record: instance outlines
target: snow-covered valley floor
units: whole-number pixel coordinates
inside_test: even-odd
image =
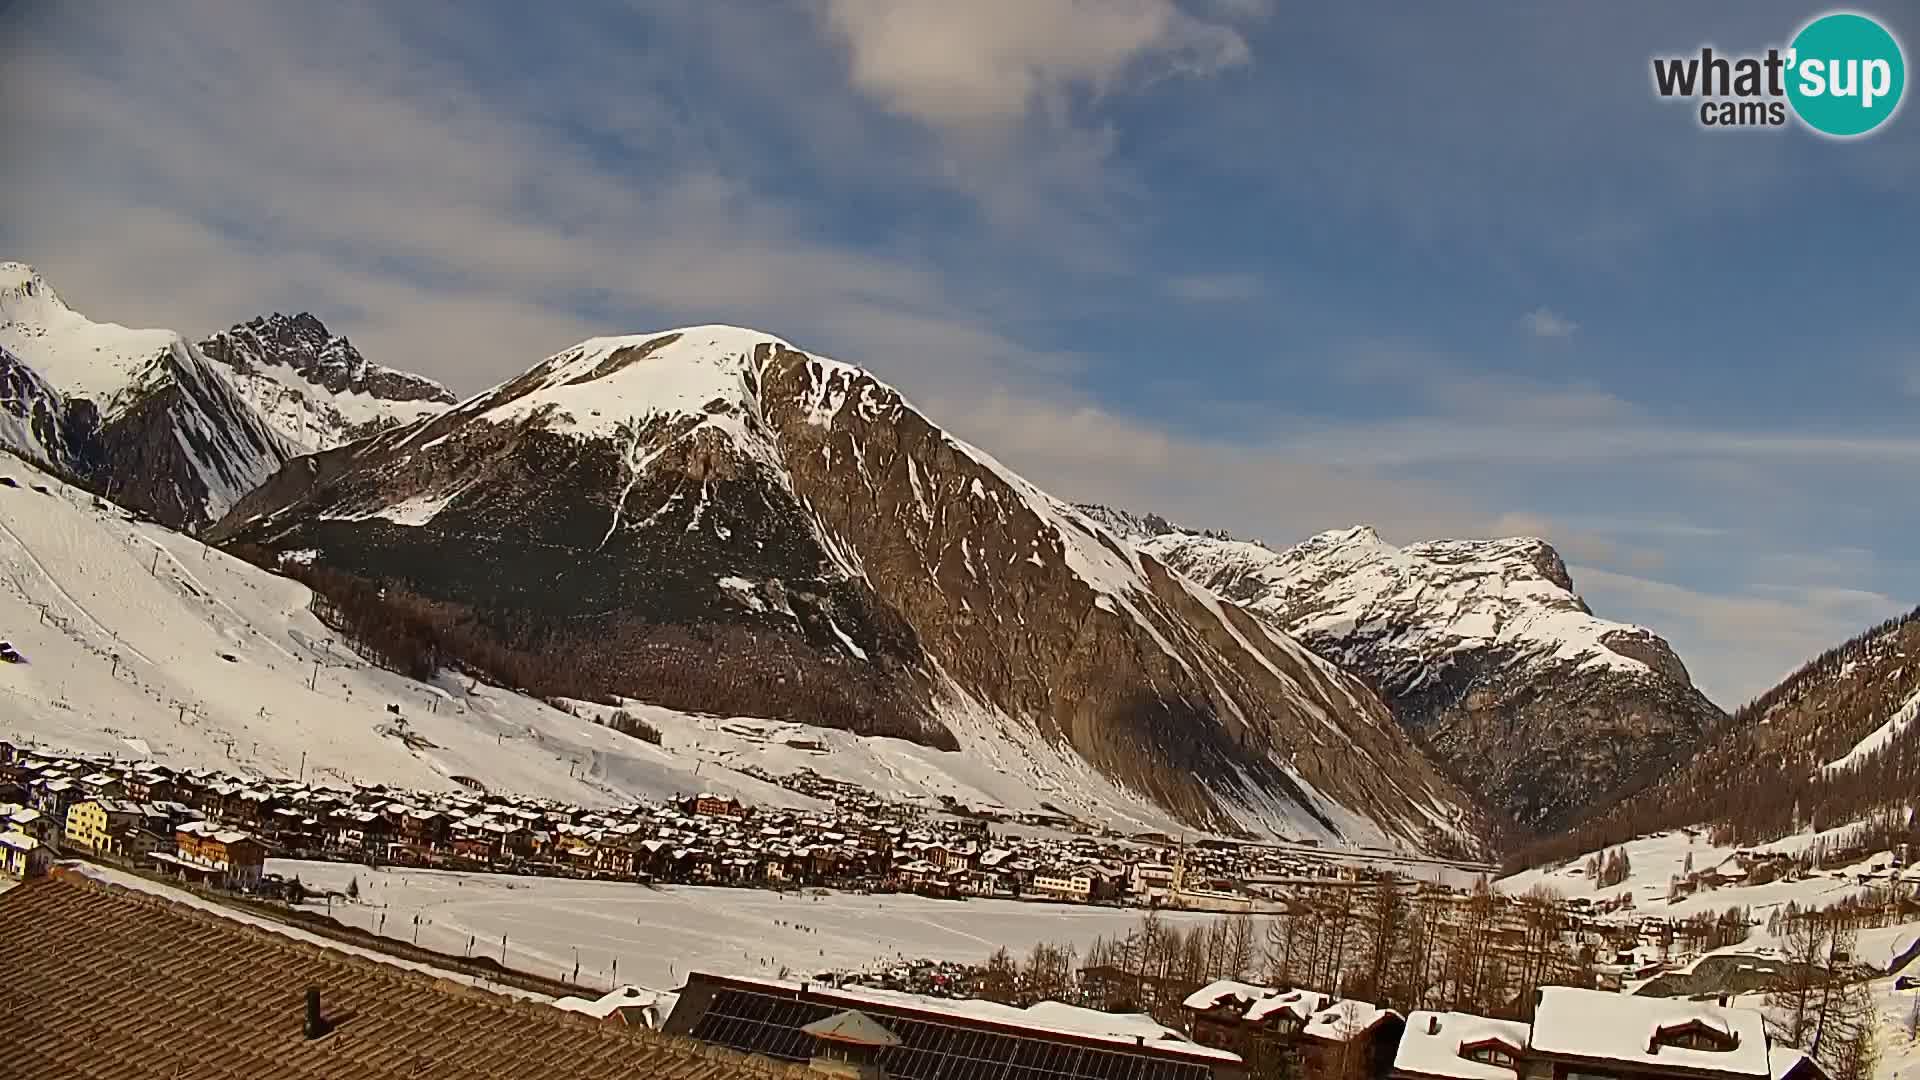
[[[802,978],[828,970],[862,969],[897,957],[982,962],[1000,945],[1020,955],[1039,942],[1073,943],[1081,952],[1097,937],[1123,935],[1141,919],[1137,910],[992,900],[942,901],[908,895],[806,894],[715,887],[665,886],[356,866],[352,864],[271,860],[269,873],[298,877],[310,888],[343,891],[357,879],[359,900],[311,906],[345,923],[401,940],[412,940],[415,915],[421,916],[420,945],[460,956],[474,937],[477,951],[498,958],[504,933],[508,966],[550,977],[571,977],[577,947],[583,984],[611,987],[617,959],[619,981],[670,990],[691,970],[776,977],[783,967]],[[1162,914],[1181,924],[1207,921],[1219,916]]]

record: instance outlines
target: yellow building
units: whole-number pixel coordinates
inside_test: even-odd
[[[137,805],[114,800],[98,799],[77,803],[68,810],[64,841],[70,846],[93,852],[107,852],[115,849],[115,838],[142,821],[142,816]]]
[[[50,853],[44,845],[34,838],[23,833],[9,830],[0,832],[0,874],[23,879],[42,876],[46,872],[51,860]]]

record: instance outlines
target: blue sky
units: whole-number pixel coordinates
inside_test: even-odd
[[[1707,692],[1731,706],[1838,639],[1919,602],[1920,338],[1914,329],[1920,128],[1910,107],[1872,138],[1842,143],[1791,130],[1712,132],[1650,90],[1650,56],[1780,45],[1819,8],[1793,5],[1326,5],[1244,0],[797,0],[791,3],[660,2],[334,4],[0,0],[0,88],[7,95],[0,256],[33,261],[76,306],[97,318],[204,333],[269,309],[311,309],[377,359],[475,391],[582,337],[710,320],[752,325],[876,371],[942,422],[1062,496],[1116,502],[1280,543],[1365,521],[1398,543],[1445,535],[1543,534],[1560,546],[1596,612],[1649,625],[1671,638]],[[1876,13],[1912,44],[1920,22],[1888,4]]]

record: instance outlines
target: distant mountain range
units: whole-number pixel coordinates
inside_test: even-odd
[[[713,325],[583,342],[464,402],[437,382],[373,363],[310,314],[268,314],[192,343],[177,333],[96,323],[72,311],[29,266],[0,263],[0,445],[149,517],[377,601],[436,661],[503,673],[544,694],[637,699],[687,711],[788,720],[956,751],[1071,807],[1147,806],[1195,829],[1426,850],[1474,850],[1492,830],[1534,838],[1621,821],[1621,805],[1671,805],[1708,784],[1740,788],[1739,757],[1756,754],[1795,775],[1822,753],[1886,759],[1863,741],[1888,724],[1887,744],[1905,745],[1897,697],[1920,673],[1903,645],[1846,669],[1823,665],[1730,720],[1692,686],[1684,664],[1654,631],[1594,616],[1547,541],[1527,538],[1391,545],[1363,526],[1276,549],[1133,512],[1064,503],[940,428],[872,375],[756,331]]]
[[[1704,734],[1724,723],[1724,713],[1693,686],[1683,663],[1664,640],[1645,628],[1599,619],[1582,602],[1560,556],[1546,541],[1533,538],[1431,542],[1395,548],[1367,527],[1324,533],[1284,550],[1178,527],[1162,518],[1088,506],[1086,510],[1174,569],[1267,619],[1378,690],[1400,721],[1456,780],[1529,830],[1553,832],[1633,792],[1690,756]]]

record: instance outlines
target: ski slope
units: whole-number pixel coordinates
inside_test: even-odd
[[[806,768],[892,799],[937,803],[941,796],[1022,811],[1050,801],[1092,809],[1117,825],[1175,831],[1173,822],[1091,774],[1067,791],[1068,762],[1013,761],[991,753],[947,753],[910,743],[755,719],[693,716],[650,706],[630,706],[664,733],[658,746],[590,722],[603,708],[578,703],[579,717],[515,693],[447,674],[424,684],[370,665],[345,649],[308,609],[309,590],[65,485],[17,458],[0,456],[0,474],[19,486],[0,486],[0,635],[27,656],[27,665],[0,665],[0,737],[64,750],[157,760],[170,765],[298,777],[320,784],[373,783],[428,790],[454,790],[457,776],[473,778],[490,789],[599,807],[713,789],[758,804],[817,809],[821,802],[743,774],[752,765],[778,777]],[[387,707],[399,706],[403,730]]]

